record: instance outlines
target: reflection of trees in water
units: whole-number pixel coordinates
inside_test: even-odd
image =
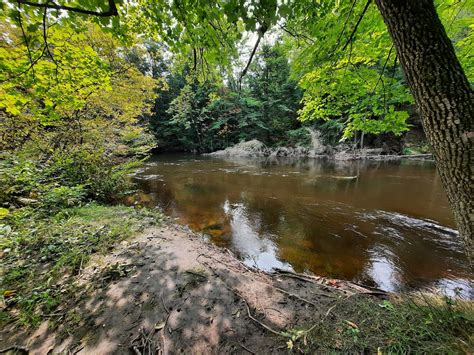
[[[423,219],[427,212],[419,200],[423,196],[429,196],[430,205],[440,207],[445,201],[437,188],[432,166],[425,168],[415,164],[372,162],[340,162],[309,159],[254,159],[240,158],[229,161],[210,159],[172,165],[159,165],[149,168],[146,174],[161,174],[165,181],[139,180],[140,185],[148,194],[139,194],[144,205],[159,205],[167,208],[167,212],[192,228],[210,235],[216,244],[249,254],[249,249],[235,242],[237,228],[251,235],[247,243],[274,253],[272,257],[290,263],[296,271],[311,271],[317,274],[366,282],[379,282],[388,277],[395,277],[394,284],[425,286],[435,279],[448,276],[446,270],[451,269],[450,275],[465,277],[470,274],[463,266],[464,256],[457,251],[439,246],[439,238],[425,230],[418,230],[410,225],[398,225],[375,216],[377,209],[390,211],[394,209],[403,214]],[[357,180],[341,180],[328,178],[323,175],[358,175]],[[223,210],[226,203],[232,208],[229,214]],[[414,183],[400,182],[405,177]],[[360,218],[363,214],[373,218]]]

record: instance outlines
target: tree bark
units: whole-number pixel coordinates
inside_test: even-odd
[[[474,137],[473,127],[474,113],[474,93],[466,76],[455,54],[454,48],[436,12],[433,0],[375,0],[392,37],[407,81],[422,119],[423,127],[433,151],[439,173],[455,218],[459,233],[464,241],[466,250],[472,263],[474,255],[473,237],[474,233],[473,183],[474,179],[473,155]]]

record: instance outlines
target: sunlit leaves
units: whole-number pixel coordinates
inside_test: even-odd
[[[398,79],[392,77],[391,70],[387,69],[382,73],[383,67],[378,70],[374,68],[369,68],[363,65],[351,66],[347,63],[343,63],[339,68],[323,66],[304,75],[299,83],[305,90],[302,102],[304,107],[300,110],[300,120],[307,121],[337,119],[342,119],[345,123],[343,138],[350,138],[356,130],[376,134],[387,132],[399,134],[408,129],[406,122],[408,117],[404,105],[409,104],[412,100],[407,88],[399,83]]]
[[[336,119],[340,122],[344,122],[344,138],[348,138],[358,131],[378,134],[384,132],[399,134],[408,129],[406,122],[408,116],[406,109],[412,100],[402,76],[390,38],[380,14],[375,6],[370,6],[362,19],[352,40],[350,36],[366,2],[348,1],[321,1],[313,7],[310,2],[302,1],[292,9],[293,15],[286,23],[292,34],[287,36],[285,45],[292,58],[293,75],[300,80],[300,85],[305,89],[300,116],[301,121],[308,121]],[[469,52],[472,48],[472,20],[474,9],[473,4],[451,0],[439,0],[438,5],[438,12],[446,28],[456,47],[458,56],[468,76],[472,76],[474,56]]]
[[[36,139],[30,134],[47,129],[49,133],[57,132],[55,146],[63,139],[65,144],[91,143],[95,145],[116,143],[133,133],[134,137],[144,133],[139,124],[139,118],[148,112],[154,100],[157,80],[143,74],[131,64],[126,62],[119,43],[108,33],[103,31],[96,25],[84,23],[81,31],[65,26],[53,26],[48,29],[47,51],[43,41],[34,41],[34,34],[26,33],[30,40],[28,49],[20,29],[4,24],[5,46],[0,47],[1,70],[0,85],[0,113],[3,117],[0,127],[1,138],[0,145],[4,147],[15,147],[24,142],[27,136],[31,142]],[[48,145],[38,133],[38,143]]]

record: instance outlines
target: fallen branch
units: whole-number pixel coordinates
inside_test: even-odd
[[[310,301],[295,294],[289,292],[283,289],[274,286],[274,288],[280,292],[285,294],[291,297],[295,298],[304,302],[312,305],[316,307],[320,306],[319,305],[314,303],[315,302]],[[316,295],[323,296],[331,298],[335,296],[333,296],[320,293],[315,293]]]
[[[313,284],[316,280],[315,278],[309,275],[308,276],[296,273],[286,270],[275,268],[273,269],[273,273],[280,274],[283,276],[291,277],[297,279],[307,282],[312,282]]]

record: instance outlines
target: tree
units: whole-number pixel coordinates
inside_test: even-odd
[[[300,106],[301,94],[301,90],[297,87],[297,83],[290,78],[290,68],[287,57],[279,44],[272,46],[264,44],[258,53],[252,66],[250,67],[246,82],[248,83],[249,95],[260,102],[261,119],[263,124],[267,127],[267,137],[261,138],[266,143],[278,143],[278,141],[285,141],[284,137],[288,130],[295,129],[299,125],[297,119],[297,111]]]
[[[441,176],[458,225],[460,235],[464,238],[468,252],[473,253],[474,211],[471,197],[474,174],[471,169],[473,142],[473,92],[436,11],[433,0],[375,0],[389,30],[418,110],[421,114],[428,139],[432,146]],[[109,10],[119,3],[109,0],[109,7],[99,6],[93,1],[79,3],[101,11],[95,14],[105,23],[106,15],[122,14],[127,19],[122,27],[117,26],[116,16],[111,22],[113,30],[122,35],[133,27],[155,33],[168,43],[171,50],[182,58],[189,58],[193,63],[193,70],[215,70],[214,64],[228,65],[236,54],[236,42],[241,39],[242,29],[256,32],[259,38],[272,27],[290,19],[309,26],[320,25],[307,20],[332,11],[337,14],[341,1],[288,1],[265,0],[253,1],[220,0],[209,2],[195,0],[173,1],[146,1],[119,6],[116,12]],[[368,0],[352,25],[346,26],[355,13],[352,9],[358,1],[350,2],[347,19],[343,22],[341,36],[336,36],[335,47],[344,50],[350,49],[362,19],[372,1]],[[28,16],[33,19],[33,25],[41,24],[41,9],[45,18],[48,9],[57,9],[52,2],[38,3],[22,0],[13,3],[10,19],[16,22],[18,7],[29,7]],[[78,12],[88,13],[64,7],[73,22]],[[285,32],[300,39],[308,40],[304,34],[295,33],[286,27]],[[58,20],[63,15],[58,11],[48,11]],[[465,37],[472,41],[472,33]],[[321,27],[331,24],[321,22]]]
[[[6,24],[1,27],[6,44],[0,50],[0,149],[16,149],[28,140],[46,145],[46,152],[51,148],[64,148],[78,144],[84,146],[90,144],[93,148],[101,145],[118,155],[120,148],[127,154],[127,143],[138,149],[150,149],[150,138],[139,121],[140,117],[148,112],[155,97],[154,91],[158,81],[144,75],[120,56],[121,49],[117,41],[108,33],[103,32],[99,26],[83,22],[83,30],[79,32],[65,25],[51,27],[48,34],[48,56],[41,55],[46,50],[42,41],[26,31],[29,41],[29,48],[21,42],[22,30]],[[30,52],[35,61],[33,68],[30,62]],[[147,143],[145,147],[139,147],[138,142]],[[34,131],[38,140],[32,139]]]
[[[377,5],[385,21],[392,37],[409,86],[415,99],[417,109],[421,115],[425,132],[433,150],[439,172],[455,217],[459,232],[464,239],[467,252],[472,258],[474,251],[474,203],[473,199],[474,177],[473,161],[474,147],[474,93],[457,58],[452,44],[437,14],[432,0],[376,0]]]

